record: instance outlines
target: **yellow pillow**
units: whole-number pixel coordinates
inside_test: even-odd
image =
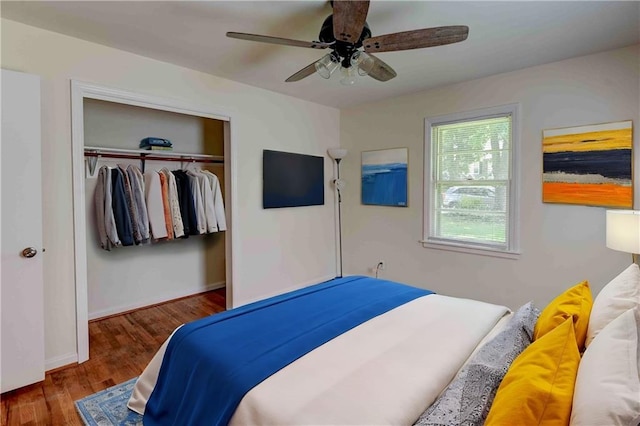
[[[541,312],[534,329],[534,333],[533,337],[534,341],[538,339],[562,323],[567,319],[573,317],[575,333],[579,350],[583,352],[585,343],[591,309],[593,304],[593,300],[588,281],[585,280],[564,292],[557,297]]]
[[[580,354],[577,347],[572,319],[570,318],[529,346],[514,360],[498,389],[484,426],[499,425],[568,425],[570,419],[574,387],[580,358]]]

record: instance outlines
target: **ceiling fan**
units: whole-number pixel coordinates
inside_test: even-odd
[[[354,84],[356,73],[363,76],[368,75],[379,81],[387,81],[398,75],[391,67],[373,54],[374,53],[415,49],[444,45],[463,41],[468,37],[468,26],[447,26],[430,28],[387,34],[373,37],[366,20],[369,7],[369,0],[337,0],[332,2],[333,14],[327,17],[323,23],[319,35],[319,41],[310,42],[270,36],[233,32],[226,32],[227,37],[252,41],[316,49],[331,49],[330,53],[287,78],[286,82],[298,81],[316,72],[322,77],[328,79],[339,66],[343,75],[341,82],[346,85]]]

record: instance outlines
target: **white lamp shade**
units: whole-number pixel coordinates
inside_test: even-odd
[[[612,249],[635,254],[640,253],[640,211],[626,210],[608,210],[606,213],[606,246]]]
[[[328,154],[332,159],[336,160],[340,160],[344,158],[347,154],[347,150],[342,148],[332,148],[327,150]]]

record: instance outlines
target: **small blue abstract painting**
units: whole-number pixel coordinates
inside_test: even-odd
[[[408,203],[407,178],[408,152],[408,148],[396,148],[392,149],[369,151],[362,152],[362,204],[406,207]]]

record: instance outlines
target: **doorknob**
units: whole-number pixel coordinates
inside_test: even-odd
[[[22,252],[22,256],[27,258],[31,258],[35,256],[37,254],[37,250],[35,248],[31,247],[26,247]]]

